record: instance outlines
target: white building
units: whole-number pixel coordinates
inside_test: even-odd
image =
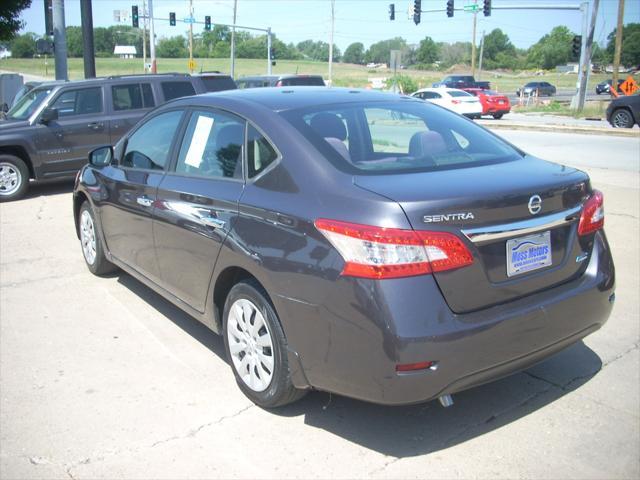
[[[114,49],[114,54],[119,56],[124,59],[127,58],[135,58],[137,51],[135,46],[124,46],[116,45]]]

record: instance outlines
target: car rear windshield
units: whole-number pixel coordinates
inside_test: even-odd
[[[297,77],[287,78],[283,79],[278,82],[278,86],[325,86],[323,78],[318,76],[310,76],[308,77]]]
[[[219,91],[237,89],[235,82],[230,77],[226,76],[212,76],[208,77],[204,76],[201,78],[205,88],[207,92]]]
[[[452,97],[457,97],[474,96],[469,93],[461,90],[455,91],[457,90],[452,90],[454,91],[448,91],[447,93]]]
[[[426,102],[405,99],[387,102],[348,103],[285,111],[280,114],[309,140],[332,164],[341,170],[354,174],[383,174],[434,171],[477,166],[512,161],[522,158],[522,153],[502,140],[466,119],[454,113]]]

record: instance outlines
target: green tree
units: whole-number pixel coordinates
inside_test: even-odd
[[[346,63],[360,64],[364,63],[364,51],[365,53],[364,45],[360,42],[356,42],[349,45],[346,49],[343,56],[342,61]]]
[[[364,61],[367,63],[371,62],[376,63],[390,63],[390,50],[399,50],[404,51],[407,47],[406,41],[400,37],[396,37],[392,39],[385,40],[372,44],[366,52]]]
[[[623,26],[622,37],[623,42],[622,45],[620,63],[626,66],[636,66],[640,65],[640,23],[630,23]],[[617,29],[615,29],[608,35],[607,40],[608,40],[606,50],[611,62],[613,58],[615,47],[615,40]]]
[[[83,39],[82,28],[78,26],[67,26],[66,29],[66,33],[67,53],[68,57],[83,57]],[[95,49],[95,43],[94,46]]]
[[[30,58],[34,56],[36,52],[35,49],[35,41],[37,37],[35,33],[24,33],[26,34],[16,36],[11,43],[11,49],[12,57],[17,58]]]
[[[307,59],[326,62],[329,58],[329,44],[325,42],[321,41],[306,40],[297,44],[297,50]],[[341,55],[338,47],[334,43],[333,52],[333,61],[339,61]]]
[[[157,56],[163,58],[184,58],[188,56],[186,45],[186,39],[181,35],[172,37],[159,39],[156,50]]]
[[[8,41],[13,39],[17,33],[24,25],[24,21],[20,19],[20,12],[31,5],[31,0],[2,0],[0,3],[0,41]]]
[[[441,64],[442,67],[447,68],[453,65],[460,64],[470,64],[471,56],[471,42],[456,42],[452,44],[444,43],[438,43],[439,48]]]
[[[513,68],[517,62],[516,55],[516,48],[511,42],[508,36],[497,27],[484,37],[483,58],[484,65],[488,68]]]
[[[439,57],[439,50],[438,46],[431,37],[427,36],[420,43],[416,53],[416,59],[419,63],[426,64],[431,64],[437,61]]]
[[[565,26],[556,26],[550,33],[545,35],[535,44],[530,48],[527,57],[527,62],[530,67],[537,68],[551,69],[558,65],[565,64],[573,59],[572,48],[572,41],[574,34]]]

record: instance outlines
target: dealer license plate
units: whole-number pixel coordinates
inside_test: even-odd
[[[552,254],[550,238],[550,231],[509,240],[506,243],[507,276],[510,277],[549,266],[552,264]]]

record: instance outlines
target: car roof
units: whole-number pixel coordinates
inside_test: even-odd
[[[238,79],[239,80],[264,80],[268,79],[270,80],[274,79],[276,80],[294,78],[304,78],[315,77],[322,78],[322,75],[316,74],[284,74],[280,75],[261,75],[245,76]]]
[[[202,105],[217,106],[217,99],[224,100],[227,105],[236,102],[241,105],[250,106],[258,104],[277,112],[303,108],[311,108],[331,104],[345,104],[359,102],[419,101],[421,101],[408,96],[362,89],[315,87],[308,86],[304,87],[282,87],[232,90],[209,93],[175,100],[169,103],[174,104],[178,103],[188,105],[195,103]]]
[[[425,88],[418,90],[413,93],[426,92],[448,93],[453,91],[458,92],[464,92],[464,90],[452,88],[444,87],[427,87],[429,88]]]
[[[190,74],[178,73],[165,73],[161,74],[142,74],[122,75],[118,75],[103,77],[99,77],[87,79],[73,80],[57,80],[44,82],[37,86],[44,87],[49,87],[69,85],[74,86],[90,85],[107,81],[120,81],[143,80],[162,79],[185,78],[191,78]]]

